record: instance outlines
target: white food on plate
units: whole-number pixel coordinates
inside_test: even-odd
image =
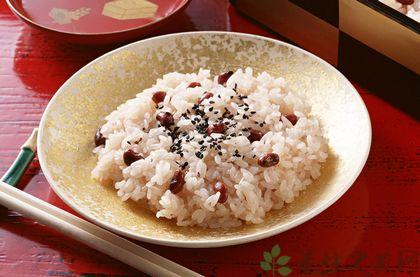
[[[100,145],[94,149],[99,161],[92,172],[92,177],[105,184],[112,182],[122,200],[146,201],[150,210],[160,218],[174,219],[179,226],[197,225],[214,228],[222,227],[226,228],[238,226],[244,222],[257,224],[262,222],[267,212],[274,209],[281,209],[285,203],[291,202],[320,175],[322,163],[327,159],[327,144],[322,135],[322,129],[317,119],[310,114],[310,108],[301,94],[290,90],[282,77],[275,78],[264,72],[255,77],[251,68],[239,69],[230,76],[224,84],[219,84],[219,76],[211,77],[209,70],[200,69],[198,73],[184,74],[176,72],[166,74],[153,85],[119,107],[106,118],[106,122],[99,131],[106,140],[105,145]],[[157,91],[165,92],[163,102],[156,104],[157,96],[153,97]],[[176,182],[169,186],[175,176],[182,178],[181,169],[186,183]],[[168,118],[162,119],[163,112],[173,117],[174,124],[170,126]],[[131,151],[134,156],[125,154]]]

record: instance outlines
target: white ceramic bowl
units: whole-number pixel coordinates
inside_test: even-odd
[[[238,244],[253,241],[275,235],[305,222],[329,207],[343,195],[359,175],[367,159],[371,141],[371,127],[368,112],[358,92],[340,72],[323,60],[297,47],[272,39],[246,34],[223,32],[193,32],[168,35],[140,41],[115,50],[93,61],[74,74],[59,90],[49,104],[42,118],[38,138],[38,154],[42,169],[53,190],[71,207],[86,218],[112,231],[135,239],[158,244],[183,247],[214,247]],[[140,204],[133,202],[123,202],[118,198],[114,189],[101,185],[90,178],[90,173],[96,162],[96,157],[92,154],[94,132],[104,121],[104,117],[122,103],[143,89],[151,86],[157,78],[166,73],[174,71],[190,72],[197,71],[200,67],[209,68],[215,73],[233,69],[251,67],[257,72],[266,71],[275,76],[283,76],[292,88],[304,93],[312,107],[312,113],[319,118],[329,145],[329,157],[323,169],[321,177],[306,190],[292,203],[280,210],[270,212],[262,224],[243,226],[231,229],[206,229],[198,227],[178,227],[172,220],[158,219]]]

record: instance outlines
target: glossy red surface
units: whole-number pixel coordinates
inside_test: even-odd
[[[302,225],[279,235],[256,242],[236,246],[212,249],[182,249],[138,243],[145,247],[207,276],[272,276],[271,272],[265,273],[258,265],[263,259],[263,252],[270,250],[275,243],[280,245],[282,255],[289,255],[292,272],[289,276],[419,276],[420,240],[419,218],[420,212],[419,193],[420,143],[420,128],[417,120],[380,98],[381,91],[369,91],[354,83],[365,102],[370,113],[373,127],[373,137],[371,153],[365,168],[353,186],[340,200],[317,217]],[[98,47],[76,46],[56,41],[37,30],[30,29],[15,17],[2,0],[0,9],[0,173],[4,173],[17,154],[20,146],[38,123],[49,100],[62,83],[84,64],[117,46]],[[4,208],[0,208],[0,276],[138,276],[142,274],[125,265]],[[159,30],[158,34],[192,30],[227,30],[252,33],[282,39],[239,14],[224,0],[196,0],[183,12],[175,22]],[[39,168],[39,164],[35,160],[19,185],[25,191],[64,209],[69,209],[52,191]]]
[[[185,8],[190,0],[173,0],[169,1],[165,0],[119,0],[109,1],[101,0],[97,1],[83,0],[74,0],[70,1],[62,0],[51,1],[47,0],[32,1],[28,0],[9,0],[10,5],[13,7],[15,14],[28,24],[35,27],[43,30],[54,36],[58,40],[64,40],[88,44],[94,44],[113,43],[123,41],[148,34],[152,30],[169,21],[172,17]],[[145,5],[140,8],[137,5]],[[136,5],[132,4],[134,1]]]

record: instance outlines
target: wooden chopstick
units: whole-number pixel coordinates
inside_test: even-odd
[[[133,243],[123,238],[69,213],[54,206],[31,195],[15,188],[1,181],[0,184],[0,204],[12,210],[16,211],[45,225],[53,228],[70,237],[133,267],[143,272],[153,276],[203,276],[171,261]]]

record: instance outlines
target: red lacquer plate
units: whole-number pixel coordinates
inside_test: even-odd
[[[31,26],[44,30],[62,39],[78,43],[97,44],[120,42],[142,37],[148,34],[163,24],[167,22],[175,15],[184,9],[191,0],[78,0],[74,0],[70,1],[66,0],[39,0],[35,1],[31,0],[6,0],[11,10],[22,20]]]

